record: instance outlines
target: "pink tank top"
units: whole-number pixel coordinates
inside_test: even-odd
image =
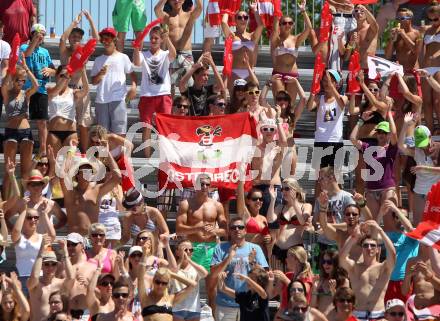
[[[102,265],[102,273],[112,273],[112,262],[110,258],[111,252],[111,250],[109,249],[107,249],[107,253],[103,260]],[[89,258],[88,253],[87,255],[88,259],[87,262],[97,265],[98,263],[98,261],[94,258]]]

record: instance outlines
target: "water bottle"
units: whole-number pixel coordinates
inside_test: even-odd
[[[50,28],[50,38],[55,38],[56,34],[55,36],[55,28],[53,23]]]
[[[212,311],[210,307],[206,304],[204,304],[201,309],[200,321],[215,321],[213,315],[212,316]]]

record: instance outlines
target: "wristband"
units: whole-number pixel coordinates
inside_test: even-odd
[[[365,199],[362,203],[357,203],[357,204],[360,208],[364,208],[365,207],[367,202],[366,201]]]

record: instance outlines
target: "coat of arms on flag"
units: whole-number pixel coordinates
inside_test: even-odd
[[[248,170],[251,157],[254,153],[257,139],[256,124],[248,112],[229,115],[202,117],[185,117],[170,115],[158,114],[156,120],[158,134],[160,158],[159,171],[159,188],[192,187],[195,180],[200,173],[208,173],[211,177],[211,182],[213,186],[236,190],[240,174],[240,164],[246,163]]]

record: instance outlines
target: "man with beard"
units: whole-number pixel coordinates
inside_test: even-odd
[[[169,66],[176,56],[176,50],[168,35],[168,31],[162,30],[160,26],[154,26],[150,32],[150,50],[141,52],[139,47],[134,47],[133,58],[133,65],[142,67],[142,77],[140,93],[140,99],[138,107],[141,121],[152,126],[153,115],[156,113],[163,113],[170,114],[172,109],[171,86],[171,82],[169,70]],[[144,127],[143,130],[142,140],[145,141],[149,140],[151,136],[151,127]],[[146,147],[144,151],[147,158],[151,157],[151,147]],[[167,50],[161,50],[162,44],[164,44]]]
[[[361,321],[374,320],[383,320],[385,307],[384,300],[386,290],[396,259],[396,253],[393,245],[391,241],[375,220],[369,220],[354,229],[352,234],[348,239],[340,252],[340,264],[348,273],[354,293],[357,299],[354,315]],[[378,233],[386,246],[387,256],[385,262],[378,262],[377,257],[379,250],[377,239],[370,235]],[[362,245],[363,262],[356,262],[348,257],[353,246],[358,242]]]
[[[217,242],[220,237],[226,237],[227,222],[224,213],[223,205],[209,197],[209,188],[211,184],[211,178],[206,174],[200,174],[197,178],[195,184],[195,194],[189,199],[182,200],[179,205],[176,221],[176,233],[187,237],[193,244],[193,253],[192,260],[201,265],[208,271],[210,271],[211,262]],[[217,276],[211,273],[206,279],[206,287],[208,290],[208,300],[210,305],[214,303]]]

